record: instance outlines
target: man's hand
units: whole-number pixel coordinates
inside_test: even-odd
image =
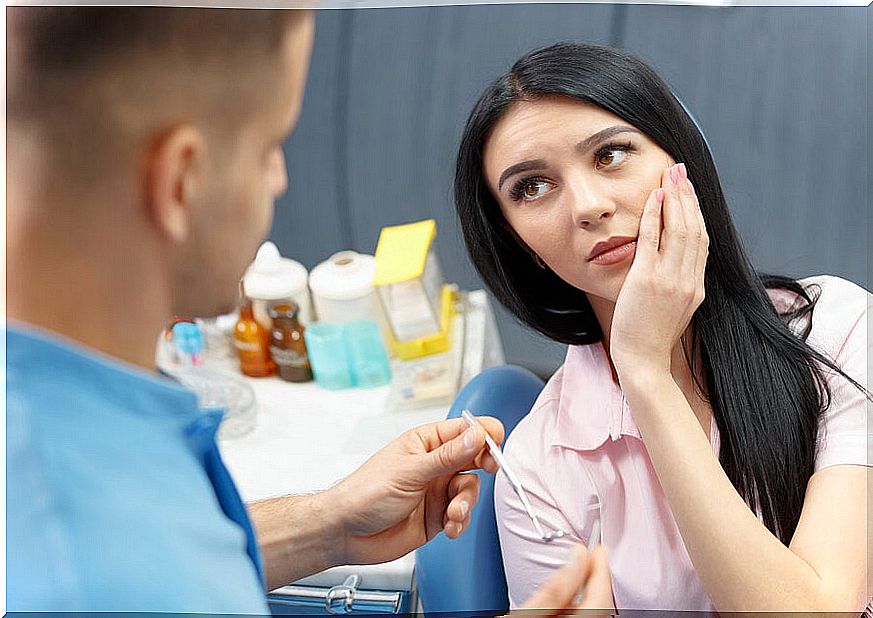
[[[615,614],[611,581],[606,552],[603,546],[597,546],[591,553],[582,545],[578,545],[575,549],[570,561],[553,575],[517,612],[513,610],[512,615],[561,616],[576,614],[595,616],[607,616]]]
[[[483,427],[498,444],[503,441],[504,429],[499,420],[489,417],[477,417],[483,428],[469,428],[463,419],[452,419],[417,427],[403,434],[373,456],[360,468],[328,492],[332,504],[343,511],[341,554],[335,557],[338,564],[374,563],[396,559],[421,546],[442,531],[450,538],[456,538],[468,527],[470,515],[478,498],[479,480],[475,474],[459,474],[459,472],[480,468],[492,473],[498,471],[496,462],[485,447]]]

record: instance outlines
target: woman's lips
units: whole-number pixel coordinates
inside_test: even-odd
[[[636,247],[636,239],[608,250],[592,258],[590,262],[601,265],[611,265],[619,263],[634,255]]]

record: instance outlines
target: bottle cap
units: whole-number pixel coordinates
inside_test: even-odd
[[[247,270],[244,279],[245,294],[250,298],[260,300],[274,300],[290,298],[298,294],[306,289],[308,274],[305,267],[297,261],[282,257],[274,243],[267,241],[261,245],[254,261]]]
[[[268,313],[271,319],[275,320],[278,319],[293,319],[297,317],[299,309],[298,305],[291,301],[271,304],[268,309]]]
[[[343,251],[333,255],[327,260],[316,266],[310,274],[309,285],[315,295],[331,300],[343,301],[366,297],[373,292],[373,276],[375,269],[375,258],[369,255],[357,253],[353,251]]]

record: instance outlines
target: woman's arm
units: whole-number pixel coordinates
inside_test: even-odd
[[[546,453],[542,447],[542,419],[551,417],[531,413],[515,430],[512,443],[507,445],[506,455],[514,471],[523,479],[526,494],[546,530],[550,532],[560,529],[566,534],[546,544],[540,537],[523,505],[503,472],[497,474],[494,485],[494,504],[511,610],[573,607],[574,592],[567,579],[579,576],[579,571],[570,565],[587,556],[584,547],[589,544],[591,528],[599,513],[595,510],[586,511],[587,520],[569,515],[558,508],[548,488],[554,477]],[[606,609],[613,608],[611,581],[605,555],[599,557],[604,574],[599,578],[592,575],[593,582],[584,586],[589,595],[580,607]],[[579,499],[594,489],[579,485],[578,492]],[[558,467],[564,463],[552,462]]]
[[[544,543],[535,529],[524,507],[504,474],[499,472],[495,478],[494,489],[495,513],[511,609],[517,608],[534,596],[535,592],[567,562],[574,546],[588,541],[576,536],[570,523],[542,490],[539,477],[518,464],[517,460],[512,460],[514,470],[524,480],[527,496],[547,530],[561,529],[568,534],[549,543]]]
[[[681,165],[665,171],[661,189],[653,193],[642,215],[637,253],[617,299],[610,330],[610,352],[618,377],[697,573],[717,610],[803,610],[860,611],[868,601],[866,588],[866,514],[867,468],[862,466],[835,466],[819,471],[810,479],[800,521],[789,548],[782,544],[757,518],[725,475],[693,411],[671,374],[673,354],[704,295],[704,274],[708,252],[708,239],[696,197]],[[856,336],[848,360],[858,381],[866,384],[866,362],[858,369],[867,353],[866,342]],[[849,403],[855,413],[867,414],[863,395],[857,391],[857,399]]]
[[[868,601],[866,587],[866,496],[869,475],[866,466],[836,466],[819,471],[810,479],[800,521],[789,548],[784,545],[758,520],[730,482],[716,458],[709,441],[679,387],[668,377],[658,378],[640,373],[636,379],[623,381],[625,393],[696,572],[716,608],[721,611],[782,610],[829,611],[861,611]]]

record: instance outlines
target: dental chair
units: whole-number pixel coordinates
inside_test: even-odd
[[[508,609],[508,595],[497,530],[493,500],[494,476],[477,470],[481,482],[479,498],[471,516],[469,529],[465,530],[460,538],[451,540],[441,534],[416,552],[415,569],[419,598],[426,615],[483,616],[505,613]],[[448,418],[458,417],[465,408],[479,416],[486,415],[496,417],[503,423],[507,437],[517,424],[530,410],[544,385],[543,381],[531,372],[520,367],[508,365],[487,369],[470,381],[458,395],[448,414]]]

